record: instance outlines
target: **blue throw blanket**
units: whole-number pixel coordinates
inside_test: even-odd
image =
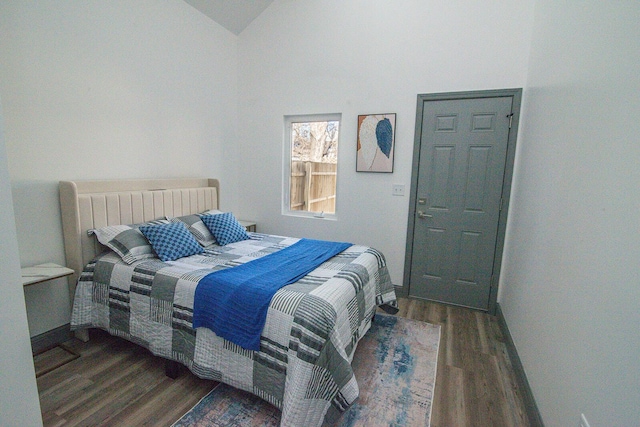
[[[207,327],[219,336],[250,350],[260,350],[260,338],[266,319],[268,308],[272,298],[279,289],[298,280],[332,257],[350,247],[350,243],[335,242],[307,239],[302,239],[296,243],[277,252],[235,267],[211,273],[201,279],[196,288],[194,302],[193,328]]]

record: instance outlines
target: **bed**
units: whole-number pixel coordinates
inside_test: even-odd
[[[73,330],[84,333],[90,328],[99,328],[143,346],[156,355],[185,365],[197,376],[222,382],[257,395],[282,410],[281,426],[321,426],[325,420],[334,420],[358,398],[359,389],[350,364],[358,342],[369,328],[377,307],[393,312],[397,310],[396,299],[383,255],[373,248],[352,244],[298,280],[276,291],[267,307],[264,328],[259,336],[259,350],[250,350],[221,337],[206,327],[193,328],[195,295],[199,284],[215,273],[237,271],[285,251],[302,242],[297,238],[246,232],[246,238],[223,245],[202,239],[192,220],[219,218],[219,182],[214,179],[158,179],[154,180],[81,181],[60,181],[60,198],[67,265],[75,271],[69,285],[73,300],[71,325]],[[190,218],[184,225],[198,238],[202,251],[188,256],[162,261],[154,251],[129,260],[115,245],[110,249],[101,244],[91,230],[104,240],[104,231],[123,228],[141,230],[139,224],[171,224],[183,222]]]

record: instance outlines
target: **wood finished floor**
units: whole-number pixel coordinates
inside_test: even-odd
[[[82,356],[37,378],[44,426],[169,426],[211,390],[216,382],[199,379],[185,369],[176,381],[164,376],[164,362],[147,351],[122,339],[111,337],[100,331],[92,331],[89,343],[73,340],[65,343]],[[475,311],[428,302],[399,298],[400,316],[441,325],[441,335],[431,427],[471,426],[476,427],[529,426],[521,395],[507,352],[497,318]],[[35,357],[36,370],[65,356],[63,352],[57,352]]]

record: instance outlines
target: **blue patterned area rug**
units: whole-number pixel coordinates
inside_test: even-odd
[[[346,411],[334,426],[338,427],[405,426],[429,426],[433,396],[440,332],[440,326],[393,316],[377,314],[371,328],[358,345],[352,364],[360,390],[360,395],[355,404]],[[172,426],[177,427],[195,426],[236,427],[260,426],[265,427],[278,427],[280,419],[280,411],[268,403],[249,393],[235,389],[224,384],[219,384],[193,408]]]

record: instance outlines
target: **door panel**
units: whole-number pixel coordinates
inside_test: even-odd
[[[488,310],[491,283],[509,135],[509,124],[513,97],[498,97],[423,101],[422,116],[419,128],[419,159],[416,186],[413,226],[409,280],[409,295],[417,297]]]
[[[449,194],[451,193],[453,182],[453,175],[455,160],[455,146],[440,146],[434,148],[432,174],[430,178],[431,186],[428,194],[431,195],[429,205],[431,209],[446,209],[449,205]]]

